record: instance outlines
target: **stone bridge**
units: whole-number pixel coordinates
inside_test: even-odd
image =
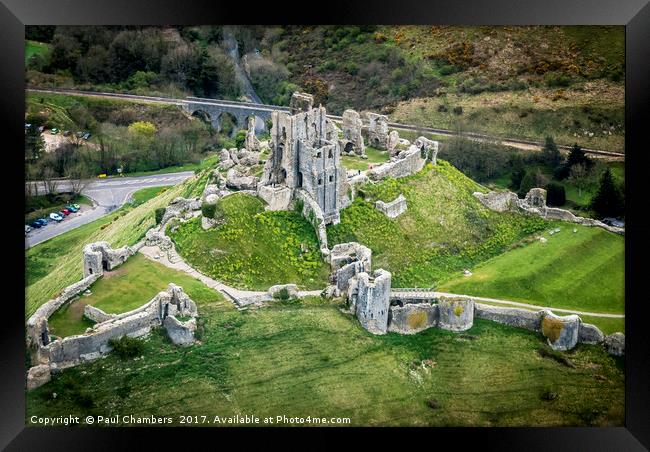
[[[227,114],[234,123],[234,130],[245,129],[247,126],[247,119],[251,116],[255,118],[255,124],[256,132],[263,132],[267,130],[266,122],[271,119],[271,113],[275,110],[285,111],[290,112],[289,107],[273,106],[262,104],[249,103],[209,99],[205,98],[188,97],[182,104],[184,108],[189,114],[201,117],[211,123],[215,130],[222,131],[222,121]]]

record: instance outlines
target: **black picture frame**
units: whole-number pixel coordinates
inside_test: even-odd
[[[645,313],[647,297],[644,292],[645,259],[650,229],[643,217],[646,201],[644,173],[648,169],[649,151],[644,149],[644,133],[650,124],[650,6],[647,0],[500,0],[428,1],[406,0],[391,2],[384,0],[345,2],[338,0],[310,4],[270,3],[265,6],[197,0],[171,1],[99,0],[0,0],[0,100],[0,124],[7,139],[2,142],[4,176],[12,176],[3,187],[8,200],[22,199],[22,157],[18,151],[24,139],[24,25],[107,25],[258,24],[448,24],[483,25],[625,25],[626,29],[626,196],[626,353],[625,428],[564,428],[416,429],[411,432],[432,447],[448,440],[460,446],[476,440],[481,448],[491,450],[626,450],[647,450],[650,446],[650,341]],[[148,429],[44,428],[25,428],[25,356],[23,291],[19,286],[6,292],[0,310],[0,447],[9,450],[39,450],[115,449],[143,446],[155,437],[169,445],[174,436],[184,443],[189,437],[174,430]],[[3,274],[6,288],[25,277],[18,262],[24,261],[24,248],[19,239],[6,241]],[[195,429],[190,440],[206,438],[209,449],[226,446],[224,431]],[[5,215],[6,237],[18,236],[22,226],[20,216],[7,211]],[[361,432],[364,441],[379,441],[392,436],[399,439],[400,435],[390,428]],[[330,430],[308,429],[315,438],[308,443],[315,446],[338,441]],[[236,429],[228,434],[237,438],[238,446],[263,438],[259,431],[252,434]],[[294,434],[294,430],[276,429],[263,435]]]

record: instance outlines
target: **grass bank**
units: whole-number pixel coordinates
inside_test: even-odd
[[[330,268],[322,261],[316,236],[313,226],[298,213],[291,211],[268,212],[264,210],[265,204],[261,199],[244,194],[234,194],[219,201],[219,205],[223,210],[225,219],[223,224],[206,231],[202,230],[200,218],[179,225],[177,231],[168,233],[176,244],[179,254],[195,268],[216,279],[237,287],[259,290],[264,290],[273,285],[283,283],[295,283],[302,287],[312,289],[325,288]]]
[[[96,241],[107,241],[114,247],[135,244],[155,222],[154,214],[155,208],[164,207],[177,196],[182,196],[187,188],[193,183],[191,179],[185,183],[172,187],[160,195],[135,207],[128,205],[104,217],[30,248],[26,253],[25,261],[26,271],[26,294],[25,303],[26,317],[30,316],[41,304],[54,297],[65,287],[80,279],[83,275],[82,250],[85,244]]]
[[[389,179],[362,187],[360,194],[351,206],[341,211],[341,224],[328,226],[328,238],[330,245],[352,241],[357,241],[373,249],[373,268],[385,268],[393,273],[393,287],[432,287],[462,270],[503,252],[513,243],[534,232],[548,227],[550,223],[537,217],[530,217],[514,214],[499,214],[484,207],[472,196],[473,192],[486,190],[464,175],[447,162],[439,161],[436,167],[429,165],[417,174],[402,179]],[[393,201],[401,192],[407,200],[408,210],[396,219],[389,219],[373,207],[376,200]]]
[[[565,224],[560,226],[561,232],[550,236],[547,231],[541,235],[547,239],[546,243],[531,241],[493,258],[471,269],[473,274],[467,278],[460,274],[440,286],[440,290],[456,293],[519,301],[538,305],[603,313],[623,313],[625,300],[624,287],[624,238],[601,229]]]
[[[317,299],[304,303],[285,303],[242,313],[223,301],[199,302],[200,343],[184,349],[173,346],[159,328],[147,339],[143,359],[122,361],[115,355],[56,374],[50,383],[27,393],[27,419],[33,415],[59,416],[68,413],[98,414],[110,410],[113,414],[141,416],[171,416],[177,425],[181,415],[206,415],[208,419],[252,412],[259,417],[276,416],[349,417],[355,426],[547,426],[624,425],[624,377],[622,360],[608,356],[600,346],[580,346],[565,355],[577,366],[573,369],[537,354],[544,341],[537,334],[480,320],[467,333],[457,334],[434,328],[418,334],[374,336],[361,328],[355,318],[342,314],[336,305]],[[551,393],[555,398],[543,401]]]

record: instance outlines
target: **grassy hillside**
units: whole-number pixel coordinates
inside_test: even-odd
[[[52,315],[49,320],[50,331],[55,335],[63,337],[84,332],[92,323],[83,317],[83,313],[85,305],[92,305],[108,313],[120,314],[138,308],[150,300],[159,292],[167,289],[169,283],[174,283],[181,286],[194,302],[208,302],[222,300],[223,296],[219,293],[207,287],[202,283],[184,273],[170,269],[139,254],[129,258],[127,262],[113,271],[104,273],[102,277],[89,288],[93,294],[86,296],[81,296],[78,300],[66,305]]]
[[[25,63],[27,63],[32,56],[37,55],[44,55],[48,52],[50,48],[50,44],[35,41],[31,40],[25,40]]]
[[[83,277],[82,250],[85,244],[96,241],[107,241],[114,247],[135,244],[155,222],[154,214],[155,208],[164,207],[176,197],[184,195],[185,191],[192,182],[191,178],[189,182],[170,188],[161,195],[134,207],[125,207],[100,219],[44,242],[29,249],[26,253],[26,278],[27,282],[25,303],[26,317],[30,316],[40,305],[57,295],[64,288]]]
[[[244,194],[234,194],[218,202],[225,215],[225,223],[207,231],[201,228],[200,218],[181,224],[175,232],[169,234],[176,244],[178,252],[195,268],[227,284],[249,289],[264,290],[275,284],[294,283],[306,288],[317,289],[326,287],[329,268],[322,260],[313,226],[298,213],[291,211],[268,212],[264,210],[265,204],[261,199]]]
[[[441,290],[457,293],[520,301],[539,305],[604,313],[624,313],[624,238],[599,228],[576,226],[577,233],[573,233],[573,226],[566,224],[561,227],[561,232],[551,236],[546,232],[541,235],[549,240],[545,243],[537,241],[518,247],[485,262],[472,269],[473,275],[468,277],[461,275],[441,285]]]
[[[299,303],[276,304],[259,310],[238,312],[226,301],[199,301],[200,342],[186,349],[172,346],[159,328],[147,339],[143,359],[122,361],[115,355],[56,374],[50,383],[27,393],[27,420],[31,415],[98,414],[108,411],[114,414],[141,416],[172,416],[178,425],[180,415],[219,416],[253,413],[261,418],[274,416],[350,417],[351,425],[436,426],[623,425],[624,407],[623,362],[607,355],[601,347],[581,345],[567,355],[577,368],[569,368],[536,352],[544,343],[537,334],[480,320],[464,335],[433,328],[416,335],[374,336],[359,327],[357,320],[341,313],[336,306],[317,299]],[[542,400],[551,391],[557,396],[554,400]]]
[[[351,206],[341,212],[341,224],[327,227],[330,245],[351,241],[357,241],[373,249],[373,268],[385,268],[393,273],[393,287],[429,287],[437,285],[457,272],[503,252],[511,244],[534,232],[548,227],[549,223],[537,217],[529,217],[513,214],[499,214],[484,207],[472,196],[473,191],[486,191],[445,161],[439,161],[437,166],[428,166],[418,174],[400,179],[391,179],[364,186],[362,195],[358,197]],[[401,192],[407,199],[408,210],[393,221],[374,208],[374,200],[393,201]]]

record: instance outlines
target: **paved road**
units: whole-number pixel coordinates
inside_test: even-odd
[[[289,107],[269,105],[253,102],[241,102],[202,98],[192,98],[182,99],[114,93],[92,92],[68,89],[51,89],[27,88],[27,91],[38,92],[60,93],[64,94],[94,97],[110,97],[136,101],[169,104],[173,104],[181,106],[190,102],[195,103],[206,103],[218,106],[237,106],[242,109],[258,110],[264,108],[275,110],[287,111]],[[542,149],[542,143],[534,141],[512,138],[497,137],[475,132],[463,132],[463,136],[476,141],[493,141],[508,146],[530,151],[536,151]],[[457,136],[454,130],[409,125],[392,122],[388,124],[390,128],[400,130],[449,136]],[[582,148],[586,153],[596,157],[620,160],[625,160],[625,153],[587,148]],[[571,146],[558,145],[559,150],[564,153],[569,153]],[[328,115],[329,118],[338,123],[342,122],[342,116]]]
[[[82,190],[82,194],[92,199],[94,204],[93,208],[83,208],[80,212],[71,214],[63,221],[59,223],[52,222],[39,229],[33,229],[25,238],[25,249],[83,225],[98,219],[126,203],[134,192],[142,188],[160,186],[166,186],[179,184],[194,174],[191,170],[184,172],[136,177],[110,178],[92,181]],[[70,188],[71,184],[63,180],[58,186],[58,190],[63,191]],[[39,193],[45,193],[43,182],[38,182],[39,188]]]
[[[419,298],[423,299],[437,297],[449,297],[470,298],[476,301],[482,301],[490,303],[502,304],[537,310],[548,309],[554,312],[559,312],[596,317],[611,318],[625,318],[625,314],[614,314],[591,312],[541,306],[508,300],[496,299],[492,298],[466,295],[431,291],[401,290],[391,290],[390,297],[403,298]]]

